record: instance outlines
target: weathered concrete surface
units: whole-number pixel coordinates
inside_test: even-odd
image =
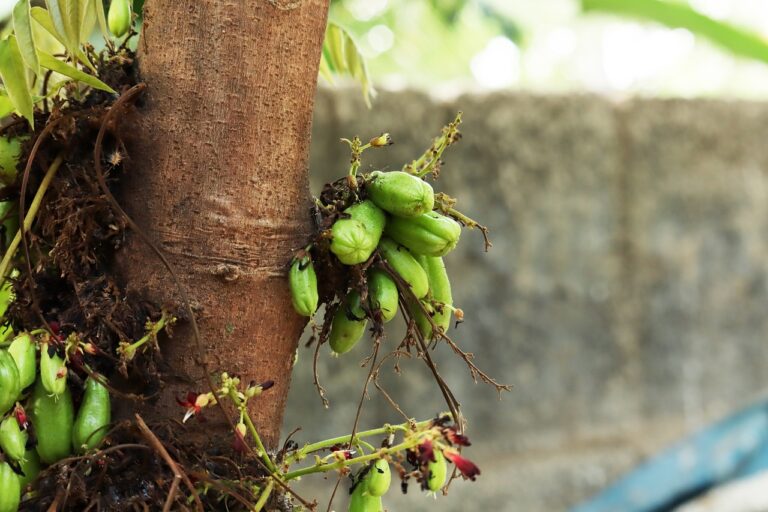
[[[311,162],[315,193],[322,183],[347,171],[348,151],[337,139],[357,134],[365,138],[390,130],[397,144],[385,150],[367,152],[363,168],[397,168],[417,155],[457,110],[464,110],[463,141],[447,153],[438,188],[459,199],[459,208],[490,226],[494,248],[484,255],[481,234],[465,231],[460,247],[445,260],[453,277],[455,300],[468,317],[455,336],[490,374],[516,387],[499,402],[493,389],[472,382],[464,366],[443,347],[434,355],[471,421],[469,434],[476,442],[467,452],[485,471],[475,484],[458,482],[439,505],[443,512],[464,510],[559,511],[585,499],[627,469],[677,437],[765,393],[768,382],[766,347],[768,292],[768,104],[640,99],[618,104],[593,96],[546,97],[512,94],[462,97],[446,105],[412,92],[381,94],[369,112],[353,91],[320,91],[316,104]],[[315,438],[349,431],[366,373],[358,364],[368,352],[360,346],[340,360],[321,356],[320,371],[333,405],[324,411],[311,383],[311,350],[300,350],[284,431],[300,426]],[[411,416],[427,417],[443,409],[437,389],[423,366],[411,361],[402,375],[382,381]],[[404,497],[393,491],[386,499],[389,510],[434,510],[434,503],[415,492]],[[373,390],[363,427],[400,420]],[[309,494],[328,491],[334,483],[317,478],[302,483]]]

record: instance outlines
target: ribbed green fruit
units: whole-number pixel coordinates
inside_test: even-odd
[[[356,486],[350,497],[348,512],[379,512],[383,509],[381,497],[372,495],[367,492],[367,487],[364,480]]]
[[[18,370],[21,390],[25,389],[35,381],[36,375],[36,346],[31,337],[28,333],[21,333],[12,341],[8,349],[9,353],[13,358]]]
[[[332,350],[337,354],[342,354],[351,350],[363,336],[367,325],[367,319],[360,305],[360,297],[358,292],[352,291],[347,297],[345,303],[336,312],[333,318],[331,328],[329,335],[329,344]]]
[[[347,265],[354,265],[367,261],[377,246],[382,235],[386,220],[386,214],[371,201],[365,200],[348,208],[343,212],[350,218],[341,218],[336,221],[331,228],[331,240],[330,249],[338,258],[341,262]]]
[[[402,171],[384,172],[376,171],[370,174],[371,179],[368,183],[366,189],[369,197],[376,205],[395,216],[404,217],[415,217],[432,210],[434,206],[434,192],[431,186],[422,179]]]
[[[380,310],[382,321],[386,323],[393,319],[397,312],[399,296],[396,284],[386,272],[374,269],[368,273],[368,280],[369,298],[371,310]]]
[[[17,512],[19,506],[21,495],[21,486],[19,478],[7,462],[0,462],[0,512]]]
[[[132,19],[131,10],[131,0],[112,0],[109,9],[107,17],[108,25],[110,32],[116,37],[121,37],[129,31]]]
[[[429,288],[428,279],[425,271],[414,257],[407,249],[388,238],[384,237],[379,244],[379,252],[387,263],[396,271],[399,276],[409,284],[414,295],[418,298],[422,298],[427,295]]]
[[[67,387],[67,370],[65,360],[60,356],[46,343],[41,345],[40,370],[40,380],[47,391],[57,396],[63,394]],[[53,355],[49,354],[53,351]]]
[[[384,495],[389,489],[391,482],[391,471],[388,463],[385,459],[380,459],[375,462],[365,476],[367,484],[367,490],[370,495],[379,497]]]
[[[31,396],[29,409],[31,420],[36,432],[38,442],[36,449],[43,463],[52,464],[72,453],[71,443],[74,420],[74,412],[71,394],[68,387],[58,396],[50,396],[39,378]]]
[[[10,138],[6,137],[0,137],[0,183],[4,186],[10,185],[16,180],[17,174],[17,167],[21,152],[21,144],[25,138],[19,137]]]
[[[89,376],[85,384],[85,391],[82,403],[79,409],[73,426],[72,443],[76,451],[81,452],[94,448],[100,444],[107,432],[107,428],[111,420],[111,406],[109,393],[107,388],[97,380]]]
[[[15,461],[19,461],[24,457],[26,444],[28,436],[26,432],[21,430],[15,417],[11,414],[4,419],[0,424],[0,447],[7,457]]]
[[[24,474],[19,476],[20,484],[22,490],[31,482],[35,479],[40,472],[41,466],[39,456],[34,448],[26,451],[22,459],[19,464],[21,469]]]
[[[419,256],[417,259],[427,273],[430,291],[425,302],[433,322],[445,332],[449,329],[451,320],[452,293],[449,279],[442,257]],[[424,337],[427,341],[432,338],[432,326],[420,311],[412,312]]]
[[[0,415],[4,414],[13,406],[20,395],[21,391],[20,379],[18,370],[12,356],[5,350],[0,350]]]
[[[427,487],[432,491],[436,492],[444,486],[447,475],[447,464],[444,456],[441,451],[436,449],[434,452],[435,461],[429,461],[428,466]]]
[[[318,292],[317,279],[313,264],[309,256],[295,260],[291,266],[289,273],[289,283],[291,292],[293,307],[300,315],[310,317],[314,314],[317,309],[319,300]]]
[[[451,218],[432,211],[413,218],[400,218],[394,217],[388,221],[385,231],[386,235],[407,248],[416,254],[432,256],[443,256],[455,248],[459,240],[461,229],[460,224]]]

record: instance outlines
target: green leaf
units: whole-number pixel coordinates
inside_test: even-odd
[[[333,22],[329,22],[326,31],[319,71],[327,80],[331,73],[344,74],[351,76],[360,83],[366,105],[370,108],[370,98],[376,94],[371,84],[365,60],[354,40],[346,30]]]
[[[98,22],[100,30],[104,38],[108,39],[110,34],[109,34],[106,17],[102,0],[93,0],[91,3],[91,7],[95,12]]]
[[[81,49],[80,32],[80,25],[81,21],[79,5],[80,0],[44,0],[48,9],[48,16],[51,22],[49,26],[53,28],[53,31],[49,30],[65,47],[68,53],[76,58],[95,73],[96,69]],[[33,9],[32,16],[37,19],[34,7]]]
[[[29,121],[30,126],[34,127],[33,106],[32,98],[26,76],[26,71],[22,57],[19,51],[18,44],[15,36],[11,36],[7,39],[0,41],[0,78],[2,78],[5,89],[16,111]]]
[[[40,7],[32,7],[31,13],[32,18],[39,24],[67,49],[67,44],[62,35],[58,33],[49,11]],[[75,54],[78,60],[83,63],[95,72],[95,69],[81,49],[78,47]]]
[[[0,94],[0,118],[6,117],[11,114],[14,110],[14,106],[10,99],[6,94]]]
[[[96,22],[96,12],[94,8],[96,2],[93,0],[79,0],[80,24],[79,29],[80,37],[83,41],[87,41],[91,33]]]
[[[36,75],[40,74],[39,62],[38,60],[37,51],[32,32],[31,22],[30,5],[29,0],[19,0],[13,10],[12,16],[15,34],[18,40],[22,59],[28,68],[32,70]]]
[[[63,20],[68,40],[70,41],[74,48],[79,48],[81,43],[80,36],[81,17],[80,8],[80,0],[52,0],[58,2],[61,12],[63,16]]]
[[[51,22],[50,26],[54,29],[51,33],[64,45],[67,50],[71,50],[72,44],[69,38],[62,10],[58,0],[45,0],[47,8],[47,14]]]
[[[737,55],[751,58],[768,63],[768,42],[758,35],[742,28],[713,19],[698,12],[685,4],[675,2],[658,0],[580,0],[583,12],[600,11],[635,18],[654,21],[672,28],[686,28],[696,35],[703,37]]]
[[[326,30],[324,44],[324,48],[326,48],[330,58],[329,63],[334,71],[338,73],[343,73],[347,71],[344,46],[346,38],[346,32],[339,26],[334,23],[329,23]]]
[[[90,75],[70,65],[57,59],[48,53],[40,52],[40,63],[42,67],[74,79],[92,87],[101,90],[112,93],[117,93],[113,89],[93,75]]]
[[[328,62],[325,52],[322,52],[319,67],[319,73],[321,77],[322,77],[331,84],[333,84],[333,73]]]

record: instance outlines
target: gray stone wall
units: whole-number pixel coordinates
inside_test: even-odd
[[[493,389],[472,382],[463,364],[441,346],[435,357],[468,416],[474,445],[467,453],[484,471],[476,483],[459,482],[437,504],[416,492],[402,497],[396,489],[385,498],[389,510],[494,510],[536,512],[566,510],[678,437],[764,395],[768,384],[768,313],[768,105],[742,102],[635,99],[620,104],[595,96],[556,97],[515,94],[464,96],[445,104],[415,92],[381,93],[368,111],[355,91],[319,91],[312,142],[311,171],[315,193],[322,183],[346,172],[349,155],[339,138],[392,132],[396,145],[367,153],[363,169],[397,168],[420,153],[457,110],[464,111],[463,140],[448,152],[437,187],[458,198],[460,209],[490,226],[494,247],[485,255],[481,234],[465,230],[460,247],[446,258],[457,304],[465,310],[467,320],[454,334],[463,347],[475,352],[477,365],[515,388],[499,401]],[[299,425],[316,437],[349,431],[366,371],[358,364],[368,352],[361,346],[343,358],[321,357],[320,371],[333,404],[324,411],[311,383],[311,349],[300,350],[285,422],[286,433]],[[437,389],[422,364],[405,363],[403,375],[384,378],[384,383],[411,416],[427,417],[443,409]],[[366,405],[365,427],[399,419],[374,391]],[[306,493],[325,497],[334,482],[315,478],[301,483]]]

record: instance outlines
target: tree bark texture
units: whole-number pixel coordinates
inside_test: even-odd
[[[311,120],[319,61],[329,0],[253,0],[146,0],[144,28],[139,47],[139,70],[148,87],[138,111],[136,130],[129,145],[130,169],[122,196],[126,209],[170,260],[189,295],[200,327],[203,350],[198,352],[188,321],[183,320],[174,328],[171,340],[161,344],[164,362],[170,367],[158,402],[141,407],[149,419],[180,418],[185,411],[174,400],[190,391],[208,391],[202,364],[203,357],[211,370],[240,376],[243,382],[274,379],[275,387],[252,401],[251,414],[267,445],[274,446],[278,438],[297,341],[306,322],[292,310],[286,277],[290,255],[308,241],[311,230],[308,160]],[[118,265],[130,292],[139,294],[183,314],[178,290],[159,260],[134,234]],[[212,408],[206,412],[208,422],[191,426],[206,435],[224,432],[220,413]]]

